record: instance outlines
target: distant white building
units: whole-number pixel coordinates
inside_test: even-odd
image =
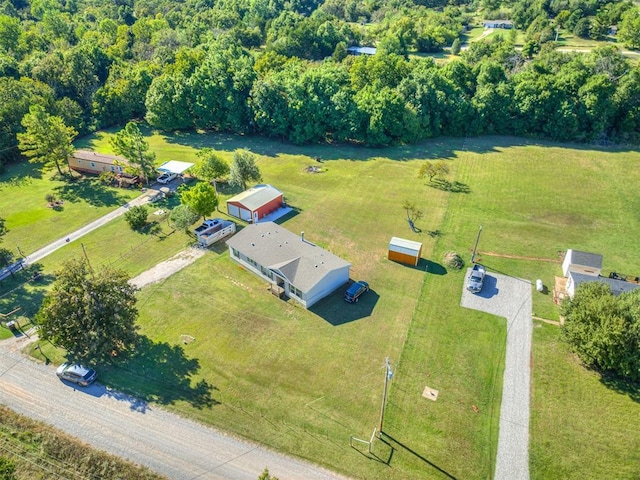
[[[376,47],[370,47],[352,46],[347,48],[347,53],[351,54],[352,55],[375,55],[377,51]]]
[[[503,29],[512,29],[513,27],[513,22],[509,20],[484,20],[483,22],[484,28]]]

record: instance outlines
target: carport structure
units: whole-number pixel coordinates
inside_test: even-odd
[[[159,166],[156,170],[163,173],[174,173],[180,176],[195,164],[187,162],[172,160],[166,162]]]

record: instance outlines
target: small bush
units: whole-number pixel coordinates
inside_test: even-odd
[[[10,459],[4,457],[0,457],[0,479],[5,480],[13,480],[17,478],[15,474],[16,468],[15,463]]]
[[[459,270],[464,267],[464,262],[462,258],[455,252],[447,252],[444,256],[443,261],[444,265],[449,268]]]
[[[142,228],[146,225],[147,221],[148,212],[146,207],[141,205],[142,206],[135,206],[129,209],[125,214],[125,219],[133,230],[138,230]]]

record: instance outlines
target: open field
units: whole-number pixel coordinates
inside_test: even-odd
[[[596,373],[586,370],[559,339],[559,330],[555,327],[538,323],[534,329],[534,345],[533,360],[535,376],[532,399],[532,426],[533,440],[530,451],[532,479],[574,478],[589,479],[611,478],[632,480],[640,477],[640,437],[637,420],[640,416],[640,392],[627,390],[613,383],[606,387]]]
[[[479,245],[480,260],[495,271],[533,280],[540,277],[551,290],[554,275],[560,273],[558,252],[572,247],[604,254],[604,270],[640,274],[640,261],[635,255],[635,240],[640,234],[640,202],[633,192],[640,179],[638,151],[611,152],[510,138],[440,139],[414,146],[375,150],[331,145],[299,147],[254,138],[217,135],[154,135],[149,139],[160,160],[195,160],[196,147],[210,146],[229,159],[236,148],[248,148],[257,154],[264,181],[282,189],[295,211],[282,225],[352,262],[352,278],[368,280],[373,289],[356,305],[345,305],[340,290],[307,311],[290,301],[285,303],[267,293],[265,283],[235,265],[221,247],[160,284],[151,285],[139,292],[140,325],[146,338],[137,357],[125,368],[100,371],[102,380],[212,424],[360,478],[491,478],[497,442],[505,333],[504,320],[459,307],[464,275],[441,266],[443,253],[454,249],[468,262],[479,225],[484,226]],[[571,430],[564,418],[582,408],[582,404],[554,390],[552,369],[541,371],[535,366],[531,437],[532,477],[557,478],[546,472],[566,472],[548,459],[549,425],[553,424],[567,451],[576,451],[590,440],[590,431]],[[121,219],[83,239],[93,265],[112,264],[134,275],[184,248],[189,239],[179,232],[158,237],[133,233]],[[386,443],[376,441],[373,459],[348,446],[350,435],[368,439],[379,420],[385,359],[388,355],[394,368],[384,426]],[[387,242],[394,235],[424,242],[423,261],[413,269],[386,260]],[[550,335],[536,335],[534,352],[544,351],[568,382],[579,382],[583,371],[566,367],[572,359]],[[608,416],[638,417],[638,402],[621,395],[615,410],[603,409],[598,426],[603,438],[618,438],[615,421],[606,421]],[[425,158],[450,161],[451,176],[431,185],[415,176]],[[18,301],[36,306],[41,297],[30,284],[15,293],[0,297],[0,312]],[[82,254],[73,243],[43,261],[44,285],[65,257]],[[413,201],[425,214],[414,234],[408,227],[401,207],[405,200]],[[534,292],[534,312],[545,318],[558,319],[550,296]],[[83,146],[108,151],[107,133],[83,140]],[[588,461],[570,466],[577,479],[591,477]],[[605,386],[593,381],[594,401],[606,401],[611,393]],[[425,385],[441,391],[437,403],[420,397]],[[625,445],[638,444],[640,433],[628,432]],[[306,174],[307,165],[322,166],[323,173]],[[181,335],[194,336],[194,342],[182,344]],[[535,412],[544,403],[544,422]],[[545,258],[548,262],[513,257]]]
[[[0,217],[5,220],[8,233],[3,238],[3,246],[11,250],[18,256],[20,251],[27,255],[70,232],[96,219],[139,195],[138,191],[105,187],[94,177],[69,182],[52,178],[54,170],[41,172],[36,165],[25,162],[18,165],[11,165],[0,177]],[[60,207],[50,208],[45,200],[45,195],[52,193],[65,202]]]

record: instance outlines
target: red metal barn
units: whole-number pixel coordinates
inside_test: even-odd
[[[271,185],[257,185],[227,200],[227,210],[230,215],[245,221],[253,223],[257,223],[266,216],[282,207],[284,203],[283,193]]]
[[[415,266],[418,264],[421,255],[422,243],[395,237],[392,238],[389,244],[388,253],[388,259],[394,261],[405,264]]]

